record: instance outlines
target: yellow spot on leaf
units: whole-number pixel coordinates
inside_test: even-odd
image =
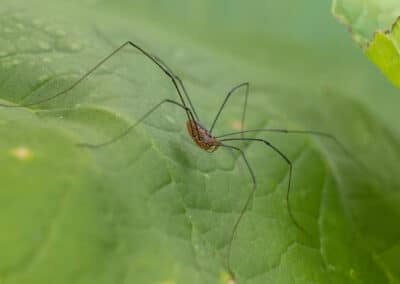
[[[32,157],[32,153],[28,148],[21,146],[22,147],[18,147],[12,150],[12,153],[14,157],[20,160],[27,160],[31,158]]]
[[[242,128],[242,123],[239,121],[233,121],[231,124],[231,128],[234,129],[241,130]]]
[[[222,272],[224,273],[221,273],[221,283],[226,284],[237,284],[237,282],[233,279],[231,275],[226,272]]]

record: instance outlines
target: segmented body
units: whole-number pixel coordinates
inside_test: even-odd
[[[199,123],[195,121],[192,120],[188,120],[186,124],[189,134],[192,138],[195,143],[201,148],[209,152],[213,152],[216,151],[221,144],[221,142],[217,139],[204,127]]]

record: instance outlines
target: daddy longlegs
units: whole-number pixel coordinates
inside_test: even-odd
[[[185,112],[187,117],[186,125],[188,133],[197,146],[206,151],[212,153],[221,147],[232,150],[237,151],[243,159],[252,181],[252,189],[239,214],[232,228],[228,244],[228,250],[226,258],[226,263],[228,271],[234,279],[234,275],[231,265],[231,256],[232,244],[239,225],[242,218],[247,210],[257,188],[257,183],[255,174],[243,150],[239,147],[227,144],[225,142],[240,141],[258,142],[270,148],[282,158],[288,166],[288,180],[286,193],[285,197],[289,216],[294,225],[301,231],[309,235],[307,231],[301,226],[295,218],[292,212],[289,200],[292,180],[292,161],[282,151],[265,139],[258,138],[244,137],[248,133],[273,132],[287,134],[304,134],[318,136],[328,138],[332,140],[349,156],[351,155],[346,149],[333,135],[324,132],[308,130],[269,129],[257,129],[245,130],[244,125],[246,113],[249,90],[249,83],[245,82],[237,85],[230,90],[225,97],[209,129],[205,128],[201,123],[182,80],[159,58],[151,54],[133,42],[127,41],[121,45],[96,64],[71,85],[63,90],[47,98],[44,98],[36,102],[14,105],[0,104],[1,107],[10,107],[10,108],[35,106],[50,101],[67,93],[73,89],[92,74],[96,70],[107,61],[119,52],[126,47],[131,47],[138,51],[154,63],[171,80],[180,100],[164,99],[155,105],[124,131],[109,140],[97,144],[83,143],[78,145],[83,147],[92,148],[100,148],[111,144],[127,135],[137,126],[161,106],[168,103],[177,106]],[[238,89],[244,89],[244,105],[241,120],[241,130],[216,136],[213,135],[213,131],[220,115],[229,99]]]

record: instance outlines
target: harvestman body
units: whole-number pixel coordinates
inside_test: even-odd
[[[195,143],[201,148],[209,152],[213,152],[217,150],[221,144],[221,142],[216,138],[205,128],[197,122],[192,120],[188,120],[186,123],[188,132],[189,134],[192,138]]]
[[[253,171],[243,150],[238,147],[226,144],[225,142],[234,141],[252,141],[262,143],[274,151],[287,163],[289,170],[286,199],[289,216],[296,227],[302,231],[307,233],[299,224],[293,216],[289,200],[289,196],[291,187],[292,171],[292,163],[284,153],[265,139],[257,138],[249,138],[242,136],[247,133],[270,132],[284,133],[307,134],[321,136],[333,139],[341,148],[346,154],[351,155],[335,137],[327,133],[315,131],[276,129],[263,129],[243,130],[249,90],[249,83],[247,82],[237,85],[229,91],[219,109],[210,128],[206,128],[200,124],[200,121],[182,81],[161,59],[149,53],[133,42],[127,41],[116,49],[90,69],[69,87],[47,98],[42,99],[36,102],[28,103],[20,105],[12,105],[0,104],[1,107],[29,107],[47,102],[67,93],[79,84],[98,68],[125,47],[129,46],[134,48],[139,51],[160,68],[171,80],[176,90],[179,97],[179,101],[165,99],[154,106],[123,132],[109,140],[102,143],[96,144],[83,143],[78,145],[85,147],[97,148],[109,145],[115,142],[125,136],[145,119],[162,105],[168,103],[179,107],[186,113],[187,119],[186,126],[189,134],[197,146],[209,152],[213,152],[222,147],[234,150],[240,153],[246,165],[252,180],[252,189],[235,222],[228,243],[227,268],[232,277],[235,277],[230,262],[232,243],[237,230],[238,226],[252,199],[257,186],[256,179]],[[244,106],[241,121],[241,131],[233,132],[218,136],[214,136],[212,132],[217,121],[225,105],[233,93],[240,88],[245,88],[245,95]],[[236,138],[223,138],[223,137],[242,135]]]

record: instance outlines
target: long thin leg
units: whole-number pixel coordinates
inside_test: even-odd
[[[241,211],[240,212],[239,216],[235,222],[232,231],[231,236],[228,243],[227,268],[228,267],[229,272],[234,278],[234,274],[231,268],[230,262],[231,254],[232,243],[237,230],[238,226],[252,199],[254,195],[257,185],[255,176],[253,171],[242,149],[239,148],[234,146],[229,145],[221,144],[222,147],[239,151],[245,162],[251,176],[253,184],[252,190],[248,197],[246,202]]]
[[[267,132],[271,132],[289,134],[306,134],[324,137],[328,138],[334,141],[344,152],[350,156],[351,156],[350,153],[338,139],[333,135],[329,133],[319,131],[309,130],[293,130],[274,128],[268,128],[264,129],[257,129],[247,130],[229,133],[217,136],[216,138],[220,138],[237,135],[240,134],[250,133]]]
[[[292,134],[290,133],[305,134],[309,134],[313,135],[324,136],[333,139],[337,141],[336,137],[329,133],[319,131],[309,130],[292,130],[276,128],[267,128],[263,129],[259,129],[245,130],[234,132],[229,133],[217,136],[216,138],[220,138],[230,136],[247,133],[262,132],[274,132]]]
[[[219,109],[210,128],[209,127],[209,131],[211,134],[213,130],[218,119],[228,100],[233,93],[238,89],[242,87],[245,87],[245,98],[244,107],[242,115],[241,124],[241,130],[243,130],[245,117],[246,113],[247,105],[247,101],[249,90],[249,84],[247,81],[236,86],[229,91]]]
[[[295,225],[296,227],[302,231],[307,234],[309,234],[297,221],[294,217],[293,213],[292,212],[289,200],[290,192],[291,188],[292,172],[292,163],[286,155],[276,147],[273,145],[268,141],[264,139],[254,138],[225,138],[227,139],[223,139],[219,140],[222,142],[231,141],[253,141],[262,142],[273,150],[288,164],[289,170],[288,185],[286,195],[286,199],[288,210],[289,215],[292,221]]]
[[[197,120],[198,122],[199,120],[199,118],[197,114],[186,89],[184,85],[182,80],[177,76],[174,73],[164,62],[163,60],[162,60],[158,57],[154,55],[150,55],[161,64],[173,75],[180,85],[187,100],[193,113]]]
[[[287,134],[306,134],[316,136],[324,137],[330,139],[336,143],[343,152],[344,153],[356,164],[362,169],[366,171],[368,171],[368,169],[364,164],[354,157],[346,147],[333,135],[332,134],[320,131],[308,130],[291,130],[276,128],[269,128],[265,129],[259,129],[247,130],[229,133],[217,136],[216,139],[237,135],[242,135],[246,133],[270,132],[271,132]]]
[[[124,137],[138,125],[162,105],[166,103],[170,103],[180,107],[186,111],[193,119],[193,116],[190,109],[182,104],[173,100],[165,99],[157,104],[148,111],[142,116],[133,124],[121,133],[107,141],[97,144],[81,143],[77,145],[79,146],[91,148],[97,148],[106,146],[111,144]]]
[[[111,58],[125,47],[130,46],[138,50],[158,66],[171,80],[179,96],[182,105],[186,108],[186,103],[180,90],[178,86],[177,79],[178,78],[169,68],[165,67],[165,64],[157,61],[153,56],[136,44],[130,41],[127,41],[120,46],[112,52],[107,56],[101,60],[95,65],[70,86],[63,90],[47,98],[45,98],[36,102],[29,103],[18,105],[14,105],[0,104],[1,107],[27,107],[36,105],[44,103],[52,100],[60,96],[65,94],[74,88],[91,74],[102,65]],[[188,119],[190,119],[189,113],[187,112]],[[187,94],[184,95],[188,98]],[[193,106],[190,104],[191,108]]]
[[[168,70],[171,75],[176,79],[181,87],[186,98],[194,115],[194,116],[199,122],[199,118],[192,103],[190,98],[182,81],[172,70],[172,69],[168,67],[166,63],[157,56],[149,53],[150,56],[155,60],[162,64],[164,68]],[[95,26],[95,31],[99,37],[100,37],[109,45],[115,48],[115,45],[96,27]]]

